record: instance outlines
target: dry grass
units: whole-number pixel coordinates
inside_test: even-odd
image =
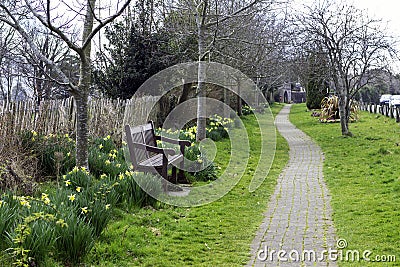
[[[38,177],[38,159],[23,149],[21,140],[19,136],[7,136],[3,138],[4,142],[0,144],[0,191],[10,190],[20,192],[27,195],[32,195],[35,191],[37,187],[36,184],[36,180]]]

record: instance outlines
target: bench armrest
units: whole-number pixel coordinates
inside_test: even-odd
[[[155,137],[157,141],[158,140],[159,140],[174,144],[176,144],[186,146],[190,146],[191,144],[191,142],[187,140],[183,140],[173,139],[168,137],[156,135]]]
[[[135,142],[132,142],[134,148],[145,150],[151,152],[153,152],[159,154],[171,155],[171,156],[176,154],[175,150],[174,149],[166,148],[160,148],[148,145]]]

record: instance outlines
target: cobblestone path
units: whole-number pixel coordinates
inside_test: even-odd
[[[287,141],[290,149],[289,154],[290,158],[287,165],[279,177],[275,191],[271,198],[263,221],[252,244],[252,258],[247,266],[337,266],[336,262],[329,262],[328,255],[324,250],[336,249],[335,234],[331,217],[330,198],[329,193],[324,181],[322,172],[323,162],[323,154],[321,150],[308,136],[293,125],[288,118],[291,106],[287,104],[277,116],[275,121],[278,130]],[[278,253],[279,249],[285,252]],[[324,259],[320,260],[322,254]]]

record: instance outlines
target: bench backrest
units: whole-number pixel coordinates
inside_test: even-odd
[[[133,142],[152,146],[156,147],[157,146],[153,122],[149,122],[149,123],[142,125],[131,127],[127,124],[125,127],[126,134],[128,147],[129,147],[129,151],[133,166],[137,168],[138,164],[154,155],[154,153],[146,150],[140,149],[134,147]]]

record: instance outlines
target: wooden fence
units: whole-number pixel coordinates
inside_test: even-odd
[[[74,134],[76,126],[76,106],[72,97],[67,99],[43,101],[38,107],[36,101],[0,102],[0,136],[1,140],[5,140],[5,136],[14,136],[23,131],[35,131],[42,134],[53,134],[57,133],[62,134]],[[150,113],[150,109],[156,104],[152,110],[153,117],[160,110],[156,103],[160,97],[150,96],[126,100],[98,99],[91,99],[89,102],[89,135],[93,137],[101,137],[109,135],[113,135],[117,139],[121,139],[124,123],[138,124],[148,119],[146,114]]]
[[[400,122],[400,108],[399,106],[395,107],[387,105],[383,105],[371,104],[361,104],[360,107],[361,110],[368,111],[368,112],[378,114],[378,113],[388,117],[396,119],[396,122]]]

